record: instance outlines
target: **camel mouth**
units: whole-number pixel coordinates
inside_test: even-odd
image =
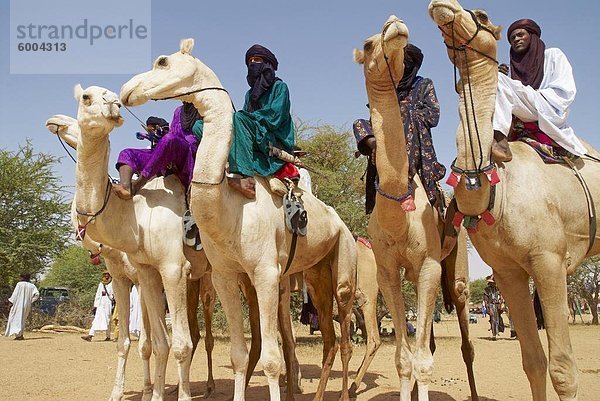
[[[436,23],[439,27],[445,26],[453,22],[455,18],[455,14],[461,11],[457,9],[452,4],[445,2],[435,1],[435,0],[430,3],[429,8],[429,12],[430,16]]]

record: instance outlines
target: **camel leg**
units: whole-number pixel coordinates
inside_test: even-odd
[[[417,284],[418,304],[417,329],[415,349],[413,360],[413,375],[417,382],[419,397],[419,401],[429,401],[428,390],[432,375],[434,362],[430,347],[431,330],[436,296],[441,278],[441,268],[440,263],[432,258],[427,257],[424,261],[419,273]]]
[[[243,321],[242,306],[239,294],[238,277],[238,273],[229,273],[223,269],[219,273],[213,275],[212,281],[226,316],[229,328],[231,347],[231,359],[234,375],[234,394],[233,401],[245,401],[245,396],[246,373],[248,365],[248,352],[245,341],[243,331]]]
[[[152,401],[162,401],[164,397],[166,368],[170,345],[165,319],[165,307],[162,295],[162,284],[160,275],[157,270],[150,266],[144,266],[138,270],[138,275],[140,283],[142,300],[145,306],[144,310],[147,314],[150,327],[152,342],[152,348],[155,358],[155,377],[153,389]]]
[[[294,401],[294,393],[302,393],[299,375],[299,363],[295,351],[296,346],[290,319],[291,314],[290,305],[290,281],[288,277],[284,277],[280,282],[279,304],[278,315],[279,329],[282,337],[284,358],[285,359],[287,376],[287,386],[286,401]]]
[[[395,329],[396,347],[395,359],[397,372],[400,380],[400,401],[411,401],[412,354],[408,342],[406,331],[406,323],[405,306],[402,292],[397,290],[402,288],[402,281],[398,267],[393,264],[391,269],[378,264],[377,277],[378,283],[386,304],[391,314]]]
[[[164,266],[162,277],[171,317],[172,327],[172,343],[171,348],[176,361],[178,373],[179,387],[178,401],[191,401],[189,377],[193,345],[190,330],[190,322],[188,321],[187,300],[187,275],[188,271],[177,265]]]
[[[200,280],[187,280],[187,293],[186,298],[187,304],[187,314],[192,345],[192,350],[190,359],[192,360],[200,340],[200,333],[197,315],[197,310],[199,302],[200,292]]]
[[[475,353],[473,345],[469,338],[468,293],[468,288],[466,281],[468,277],[468,257],[466,247],[466,239],[461,235],[457,245],[447,258],[442,263],[444,269],[446,269],[446,286],[451,289],[449,292],[455,306],[461,334],[461,348],[463,360],[466,366],[471,395],[471,401],[479,401],[477,392],[473,367]]]
[[[138,345],[138,352],[142,361],[143,367],[143,380],[142,401],[149,401],[152,396],[152,387],[150,365],[150,359],[152,352],[152,345],[150,337],[151,335],[151,327],[148,312],[145,303],[145,299],[143,295],[143,289],[141,285],[138,285],[138,290],[141,307],[141,312],[140,333]]]
[[[117,343],[118,360],[117,365],[115,383],[109,401],[120,401],[123,396],[124,390],[125,372],[127,359],[130,347],[129,325],[130,315],[130,295],[131,281],[125,277],[120,277],[117,275],[113,275],[113,281],[112,281],[115,299],[119,306],[118,311],[118,315],[119,333]]]
[[[356,393],[371,363],[381,344],[377,319],[377,297],[379,290],[378,285],[361,285],[357,283],[357,285],[363,293],[366,301],[360,307],[364,316],[367,338],[366,350],[362,361],[355,378],[349,390],[349,394],[351,398],[356,398]],[[360,269],[359,265],[356,269]]]
[[[538,335],[534,311],[531,306],[531,298],[529,294],[529,275],[521,269],[509,271],[500,269],[494,272],[494,278],[509,309],[515,311],[513,319],[518,335],[521,351],[523,368],[529,380],[533,401],[546,401],[546,382],[547,360]]]
[[[548,369],[553,386],[561,401],[577,401],[578,379],[578,372],[572,350],[568,325],[569,314],[567,302],[566,268],[563,259],[557,254],[545,254],[533,260],[534,268],[533,276],[539,294],[545,321],[549,355]]]
[[[261,360],[263,367],[263,371],[268,381],[270,396],[271,401],[280,401],[279,377],[281,368],[281,363],[278,344],[278,338],[277,315],[279,296],[279,274],[278,269],[271,265],[265,263],[257,266],[254,272],[254,276],[252,280],[256,291],[260,313],[261,339]]]
[[[339,347],[337,343],[333,323],[333,299],[331,269],[326,262],[321,262],[314,267],[306,271],[304,276],[309,294],[318,314],[319,326],[322,335],[323,343],[323,353],[321,373],[317,390],[312,401],[322,401],[333,363]]]
[[[216,292],[212,282],[211,273],[205,273],[200,280],[200,294],[202,301],[203,313],[205,325],[205,348],[207,355],[207,360],[208,376],[205,396],[203,397],[207,398],[211,396],[215,389],[215,384],[213,374],[212,354],[214,347],[214,339],[212,331],[212,320],[216,298]]]
[[[247,274],[239,274],[239,285],[248,304],[249,312],[249,317],[251,333],[251,343],[246,374],[245,387],[247,387],[257,364],[260,358],[261,350],[261,335],[260,316],[257,296],[256,291],[251,282]]]

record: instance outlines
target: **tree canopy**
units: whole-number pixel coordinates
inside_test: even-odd
[[[597,306],[600,300],[600,256],[595,256],[587,259],[580,265],[572,275],[568,277],[568,288],[570,293],[584,299],[590,307],[590,311],[592,314],[592,324],[597,325],[600,323],[599,322]]]
[[[68,219],[69,205],[65,200],[65,191],[53,169],[58,160],[54,155],[40,153],[35,153],[31,144],[28,142],[17,151],[0,149],[0,286],[13,285],[19,280],[19,273],[26,271],[34,276],[44,271],[48,264],[64,248],[70,229]]]

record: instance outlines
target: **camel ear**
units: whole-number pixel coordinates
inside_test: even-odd
[[[191,55],[193,47],[194,47],[194,39],[190,38],[186,39],[183,39],[180,43],[180,52],[183,54],[187,54]]]
[[[77,101],[80,101],[83,94],[83,89],[80,83],[74,86],[74,96]]]
[[[365,56],[364,55],[364,51],[358,49],[354,49],[353,52],[354,61],[358,64],[364,64],[364,60]]]
[[[501,34],[502,30],[502,26],[498,25],[494,30],[494,35],[496,39],[496,40],[500,40],[502,35]]]

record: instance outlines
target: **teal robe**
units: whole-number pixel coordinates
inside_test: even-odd
[[[273,157],[269,156],[269,143],[292,154],[295,142],[295,132],[290,110],[289,90],[286,84],[281,80],[277,80],[268,91],[263,94],[259,100],[261,108],[253,112],[248,111],[250,91],[246,94],[244,109],[233,114],[233,140],[229,156],[229,172],[249,176],[256,174],[263,176],[273,175],[285,162]],[[202,136],[203,120],[198,120],[193,127],[193,131],[200,141]]]

